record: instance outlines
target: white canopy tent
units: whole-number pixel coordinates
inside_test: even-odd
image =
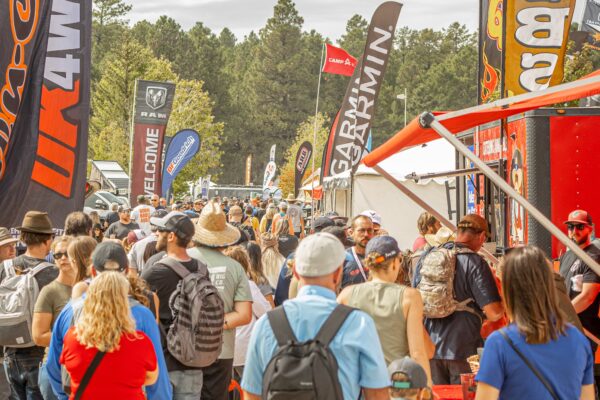
[[[413,201],[405,196],[398,196],[395,186],[373,169],[361,164],[350,182],[350,173],[348,172],[324,179],[324,211],[336,211],[341,215],[351,217],[369,209],[377,211],[382,217],[382,228],[388,231],[398,242],[401,248],[410,248],[418,233],[416,224],[418,217],[424,210]],[[416,194],[441,212],[448,216],[448,198],[446,188],[447,181],[455,178],[439,177],[416,181],[405,177],[413,173],[417,175],[455,170],[456,165],[455,148],[444,140],[436,140],[424,146],[418,146],[396,154],[381,163],[382,167]],[[455,210],[455,196],[450,196],[451,206]]]

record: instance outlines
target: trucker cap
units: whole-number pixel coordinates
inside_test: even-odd
[[[158,228],[159,231],[163,230],[174,233],[178,237],[185,240],[189,240],[193,237],[195,230],[194,225],[190,218],[184,213],[176,211],[173,211],[162,218],[151,218],[150,223]]]
[[[427,387],[427,377],[423,368],[415,361],[406,355],[404,358],[392,361],[388,367],[388,371],[392,384],[392,389],[418,389]],[[399,373],[405,375],[409,380],[394,380],[394,375]]]
[[[580,224],[578,223],[589,225],[593,225],[592,219],[588,212],[584,210],[579,209],[573,211],[569,214],[568,219],[563,223],[567,224],[571,223],[572,224]]]

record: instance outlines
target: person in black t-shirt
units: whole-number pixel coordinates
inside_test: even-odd
[[[131,221],[131,209],[127,206],[119,206],[118,210],[119,220],[111,224],[105,233],[105,237],[113,239],[115,238],[121,240],[122,240],[132,231],[136,229],[140,229],[140,226],[136,223]]]
[[[565,280],[568,295],[580,319],[583,328],[600,340],[600,319],[598,315],[600,304],[600,276],[572,252],[568,250],[560,259],[560,274]],[[593,222],[591,217],[585,210],[575,210],[569,214],[566,224],[569,238],[573,241],[596,261],[600,263],[600,249],[592,243]],[[594,353],[598,345],[594,341],[590,340]]]
[[[25,399],[42,398],[38,383],[39,366],[43,359],[45,348],[37,346],[22,348],[5,347],[4,355],[5,371],[9,382],[11,399]],[[22,255],[12,259],[10,263],[15,271],[20,272],[34,268],[40,264],[46,262],[46,258],[50,251],[53,235],[52,225],[47,213],[35,211],[28,211],[25,216],[20,231],[20,240],[28,246],[26,252]],[[40,290],[58,277],[58,269],[52,265],[48,265],[34,276]],[[8,260],[0,264],[0,282],[7,277]]]
[[[181,212],[174,211],[161,218],[151,218],[151,224],[158,228],[158,237],[155,248],[160,252],[166,251],[166,256],[174,259],[191,272],[204,271],[208,277],[208,269],[205,265],[190,257],[187,253],[187,247],[193,236],[195,228],[190,218]],[[142,277],[159,298],[159,319],[164,332],[167,333],[173,320],[172,311],[169,305],[169,300],[181,279],[179,275],[170,267],[160,262],[159,258],[151,264],[152,256],[142,273]],[[170,354],[166,346],[163,347],[164,354],[170,379],[173,385],[173,393],[175,398],[190,398],[199,396],[202,389],[202,369],[190,367],[182,364]]]
[[[433,383],[437,385],[460,384],[460,374],[472,372],[466,358],[476,354],[478,347],[482,347],[483,340],[480,334],[483,318],[493,321],[500,319],[504,314],[504,310],[492,270],[484,259],[477,254],[486,240],[488,231],[488,225],[484,218],[475,214],[468,214],[459,221],[456,242],[442,245],[450,250],[454,246],[469,248],[473,252],[456,254],[456,271],[453,285],[455,300],[459,302],[472,299],[467,305],[474,312],[462,311],[456,311],[452,314],[443,318],[425,318],[425,327],[436,347],[434,357],[430,360],[430,364]],[[420,270],[420,266],[427,255],[423,255],[416,268],[416,272]]]

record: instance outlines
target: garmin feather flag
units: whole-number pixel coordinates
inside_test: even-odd
[[[192,158],[197,154],[200,149],[200,135],[195,131],[190,129],[186,129],[180,131],[172,138],[166,151],[162,176],[162,196],[165,197],[177,175]]]

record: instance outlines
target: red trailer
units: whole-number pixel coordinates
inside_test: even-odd
[[[473,140],[475,153],[481,160],[498,166],[499,174],[520,194],[524,196],[556,225],[566,231],[563,222],[571,210],[585,209],[600,222],[600,165],[597,161],[600,147],[600,108],[544,108],[511,117],[504,125],[504,134],[501,134],[501,123],[497,122],[481,126],[475,133]],[[496,242],[502,247],[527,243],[538,245],[554,257],[558,257],[566,248],[535,220],[529,218],[524,208],[513,199],[506,199],[496,190],[486,190],[490,182],[482,173],[475,177],[476,193],[496,193],[492,196],[478,196],[477,211],[495,223]]]

